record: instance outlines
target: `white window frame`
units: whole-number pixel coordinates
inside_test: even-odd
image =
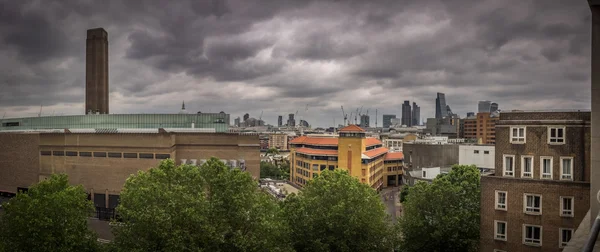
[[[522,241],[524,245],[539,247],[543,246],[542,245],[543,237],[543,227],[539,225],[523,224],[522,233]],[[540,229],[540,232],[539,243],[529,242],[526,241],[526,231],[527,227],[536,227]],[[533,240],[533,238],[530,239]]]
[[[504,154],[503,157],[503,161],[502,163],[503,167],[502,166],[503,173],[502,171],[503,176],[512,177],[514,177],[515,169],[515,155],[510,155]],[[506,166],[506,158],[508,157],[512,157],[512,170],[510,173],[510,175],[507,175]]]
[[[524,178],[533,178],[534,162],[534,156],[532,155],[525,155],[521,156],[521,177]],[[529,158],[531,161],[531,165],[530,167],[531,171],[529,172],[529,176],[526,176],[525,169],[524,171],[525,165],[525,158]]]
[[[547,143],[553,145],[562,145],[566,143],[566,127],[564,126],[550,126],[548,127],[547,136]],[[563,137],[562,138],[558,137],[551,137],[551,132],[554,128],[554,130],[562,129],[563,133]],[[563,140],[560,142],[551,142],[552,139],[559,140]]]
[[[551,156],[541,156],[540,159],[540,176],[539,174],[540,179],[553,179],[553,157]],[[545,159],[550,159],[550,172],[549,177],[545,177],[544,175],[545,175],[543,170],[544,166],[544,162],[542,161]]]
[[[559,215],[562,217],[574,217],[574,197],[572,196],[560,196],[560,206],[559,211],[560,209]],[[568,199],[567,198],[571,200],[571,205],[570,214],[568,213],[564,213],[565,211],[563,203],[564,203],[564,199]]]
[[[511,144],[525,144],[526,142],[526,127],[524,126],[515,127],[517,126],[513,127],[510,127],[510,130],[509,135],[510,139],[509,139]],[[519,129],[523,129],[523,136],[514,136],[513,133],[513,129],[517,129],[517,133],[519,130]]]
[[[507,223],[506,221],[502,221],[494,220],[494,238],[495,240],[506,241],[507,239]],[[504,225],[504,234],[501,234],[497,233],[498,229],[498,225],[499,223],[503,223]],[[500,235],[501,237],[498,236]]]
[[[573,179],[573,173],[574,171],[573,166],[574,168],[573,161],[573,157],[560,157],[560,180],[568,180],[572,181]],[[566,178],[563,168],[563,160],[570,160],[571,169],[570,170],[570,174]]]
[[[507,191],[500,191],[496,190],[495,193],[495,208],[496,210],[507,211]],[[499,199],[499,194],[502,193],[504,194],[504,208],[498,206],[500,206]]]
[[[575,229],[567,228],[559,228],[559,248],[563,248],[567,246],[567,245],[570,240],[566,242],[563,241],[563,231],[565,230],[569,230],[571,233],[571,239],[573,238],[574,230]]]
[[[525,214],[534,215],[542,215],[542,207],[543,209],[542,195],[540,194],[536,194],[524,193],[523,200],[523,211]],[[535,209],[535,206],[529,207],[527,205],[527,198],[528,196],[537,197],[539,197],[539,212],[537,212],[529,210],[527,209],[530,208]]]

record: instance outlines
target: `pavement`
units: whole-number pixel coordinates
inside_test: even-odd
[[[402,187],[392,187],[394,188],[389,188],[383,189],[380,193],[381,199],[384,204],[386,211],[391,217],[392,220],[395,224],[397,217],[401,215],[400,211],[401,207],[398,195],[401,188]]]

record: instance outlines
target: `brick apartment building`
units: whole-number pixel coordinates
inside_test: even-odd
[[[590,145],[591,139],[590,126],[591,112],[502,112],[496,126],[496,140],[495,175],[481,177],[481,204],[480,251],[561,251],[573,234],[589,209],[590,175]]]
[[[288,135],[286,134],[277,133],[273,134],[269,134],[269,138],[268,143],[269,148],[276,148],[276,149],[285,151],[289,150],[288,147]]]
[[[495,125],[499,118],[497,113],[482,112],[477,114],[474,118],[470,118],[464,119],[463,137],[467,139],[476,139],[479,143],[484,144],[494,144],[496,139]]]

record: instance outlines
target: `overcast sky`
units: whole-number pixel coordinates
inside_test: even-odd
[[[421,118],[433,117],[436,92],[444,92],[453,111],[464,117],[467,111],[477,111],[477,100],[491,100],[499,103],[501,109],[588,109],[590,105],[590,13],[586,0],[473,0],[319,0],[222,0],[158,1],[125,0],[87,1],[25,1],[0,0],[0,116],[15,117],[36,115],[43,104],[43,114],[83,114],[85,98],[85,38],[87,29],[102,27],[109,33],[110,113],[177,113],[185,99],[187,111],[217,112],[224,111],[233,118],[247,113],[257,118],[264,109],[263,120],[276,125],[278,116],[297,112],[314,126],[331,126],[342,122],[341,105],[348,113],[364,105],[363,114],[368,108],[372,125],[377,108],[380,127],[382,114],[401,114],[401,104],[406,99],[421,105]]]

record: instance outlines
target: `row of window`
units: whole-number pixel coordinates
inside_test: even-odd
[[[563,126],[559,127],[548,127],[548,131],[547,144],[564,144],[566,141],[565,133],[566,131],[566,127]],[[526,144],[526,127],[522,126],[523,127],[510,127],[510,142],[514,144]]]
[[[478,154],[481,152],[478,150],[474,150],[474,154]],[[482,153],[486,154],[489,154],[489,151],[485,151]]]
[[[523,244],[533,246],[542,246],[542,226],[537,225],[523,224],[522,235],[522,240]],[[495,220],[494,223],[494,240],[507,241],[507,222]],[[559,228],[559,234],[560,236],[558,245],[560,249],[566,246],[572,237],[573,229],[563,228]],[[500,251],[499,249],[494,251]]]
[[[334,156],[321,156],[309,155],[298,153],[296,153],[296,157],[301,158],[315,160],[320,160],[337,161],[338,159],[338,158]]]
[[[560,180],[573,180],[573,157],[560,157]],[[540,179],[553,179],[553,157],[549,156],[540,156]],[[533,178],[534,156],[530,155],[521,155],[521,178]],[[503,157],[503,176],[515,177],[515,155],[509,155],[505,154]]]
[[[538,215],[542,215],[542,195],[536,194],[532,194],[525,193],[523,196],[523,211],[525,214]],[[559,215],[562,217],[574,217],[574,197],[570,196],[560,196],[560,210]],[[495,191],[495,210],[507,211],[508,206],[507,193],[506,191]]]
[[[40,156],[57,156],[61,157],[66,156],[75,157],[79,156],[80,157],[92,157],[107,158],[105,157],[112,158],[133,158],[138,159],[136,158],[145,159],[166,159],[170,158],[170,154],[165,154],[143,153],[132,153],[110,152],[86,152],[80,151],[82,152],[72,151],[40,151]]]

